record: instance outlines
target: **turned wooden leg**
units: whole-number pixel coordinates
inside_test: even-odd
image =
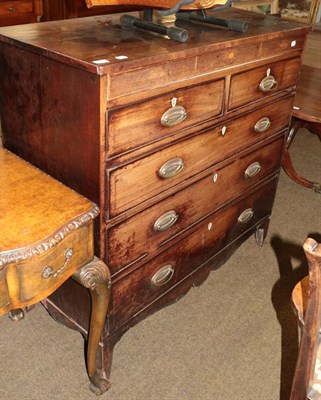
[[[305,127],[318,135],[321,140],[321,129],[320,124],[307,123],[303,121],[293,118],[291,127],[289,131],[286,147],[283,158],[282,166],[284,170],[291,179],[295,182],[307,188],[312,188],[316,193],[321,193],[321,184],[317,182],[310,181],[300,176],[296,171],[293,165],[289,151],[289,149],[299,128]]]
[[[19,308],[17,309],[15,309],[8,312],[8,315],[12,322],[17,322],[23,319],[24,317],[24,313],[23,309]]]
[[[263,247],[264,242],[267,235],[270,219],[268,219],[256,227],[255,236],[256,243],[261,247]]]
[[[90,388],[95,394],[99,395],[105,392],[110,386],[110,381],[104,378],[98,370],[97,367],[97,352],[107,312],[109,300],[111,283],[109,270],[105,264],[100,260],[96,258],[91,262],[74,273],[72,277],[82,285],[90,290],[92,302],[92,307],[89,334],[88,333],[87,365],[88,375],[91,382]]]

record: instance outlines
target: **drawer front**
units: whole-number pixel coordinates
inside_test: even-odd
[[[295,32],[286,32],[278,37],[269,38],[265,35],[260,37],[258,36],[253,40],[244,41],[241,37],[242,44],[235,45],[227,39],[222,47],[208,48],[206,52],[196,56],[180,58],[166,61],[166,63],[159,63],[156,65],[145,65],[138,69],[122,70],[115,71],[111,77],[107,95],[108,99],[117,99],[122,102],[127,101],[128,97],[133,96],[140,98],[152,90],[163,90],[169,84],[185,81],[187,79],[204,79],[208,80],[208,77],[225,69],[237,67],[276,56],[291,57],[291,52],[302,49],[305,41],[305,35],[297,31]],[[207,32],[203,31],[201,34],[203,41],[209,40],[213,44],[213,30]],[[207,39],[203,36],[204,32]],[[126,84],[123,83],[126,78]],[[197,34],[195,30],[193,34]]]
[[[33,1],[9,1],[7,2],[0,2],[0,16],[3,17],[7,16],[9,17],[13,17],[22,14],[30,13],[34,12]]]
[[[78,269],[93,259],[94,254],[93,249],[92,230],[93,226],[92,222],[80,228],[69,235],[51,250],[47,251],[28,260],[15,264],[9,264],[7,271],[7,280],[16,283],[12,288],[19,287],[18,291],[10,294],[11,301],[12,305],[22,306],[24,302],[31,304],[41,300],[49,295],[55,290]],[[10,285],[8,289],[10,292]]]
[[[117,110],[110,111],[108,115],[108,132],[107,136],[108,144],[108,155],[113,155],[124,152],[130,149],[161,138],[166,136],[176,131],[201,122],[219,115],[222,111],[222,105],[224,86],[224,81],[220,80],[193,87],[186,89],[176,91],[132,106]]]
[[[208,130],[191,138],[137,161],[115,170],[110,173],[110,190],[112,201],[110,205],[110,218],[158,194],[167,190],[222,160],[279,131],[288,125],[292,110],[293,96],[257,110],[238,119],[227,121],[223,124]]]
[[[173,238],[200,219],[211,213],[225,203],[240,195],[246,190],[279,169],[284,140],[283,136],[262,148],[238,159],[231,159],[227,165],[214,167],[208,176],[148,209],[111,228],[107,232],[107,244],[108,266],[113,274],[123,268],[140,260]]]
[[[246,198],[229,207],[222,209],[205,220],[188,236],[149,262],[118,281],[114,282],[111,296],[112,308],[111,312],[116,328],[125,320],[129,319],[143,308],[168,290],[219,251],[243,233],[257,224],[263,218],[271,213],[277,183],[277,179],[274,179],[256,191]]]
[[[276,62],[271,64],[232,76],[230,90],[228,108],[233,109],[270,95],[288,88],[295,86],[297,79],[300,66],[300,58],[294,58],[289,60]]]

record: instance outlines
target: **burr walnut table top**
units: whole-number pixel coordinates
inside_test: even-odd
[[[0,180],[3,190],[0,199],[0,255],[4,251],[10,251],[27,247],[47,239],[63,230],[68,230],[68,224],[77,222],[78,226],[86,217],[88,221],[97,215],[97,210],[91,202],[18,157],[0,147]]]

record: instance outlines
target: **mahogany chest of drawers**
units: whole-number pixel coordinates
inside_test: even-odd
[[[1,113],[4,146],[31,162],[98,204],[101,210],[100,220],[96,227],[96,252],[107,264],[112,274],[112,287],[110,305],[105,324],[98,363],[104,375],[109,376],[113,346],[127,329],[149,314],[169,303],[175,301],[193,286],[201,283],[213,268],[218,268],[249,235],[255,234],[258,243],[262,245],[271,215],[286,135],[290,120],[295,87],[301,63],[301,57],[309,27],[267,16],[234,9],[216,12],[219,17],[247,20],[249,24],[248,32],[243,34],[217,28],[193,25],[188,26],[190,39],[184,44],[138,30],[125,30],[119,27],[119,15],[43,23],[35,31],[33,25],[23,26],[18,31],[7,28],[0,29]],[[46,302],[51,315],[87,335],[90,301],[86,291],[74,282],[68,281]]]

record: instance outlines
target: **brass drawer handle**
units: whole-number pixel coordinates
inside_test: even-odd
[[[255,162],[253,163],[247,167],[245,171],[244,176],[246,179],[251,178],[258,174],[260,172],[261,168],[261,164],[259,162]]]
[[[259,88],[262,92],[267,93],[277,89],[278,85],[278,83],[276,79],[273,75],[268,75],[262,79],[259,85]]]
[[[187,115],[187,112],[184,107],[180,106],[177,106],[177,101],[179,100],[175,97],[171,99],[171,103],[172,107],[165,111],[161,118],[161,124],[164,126],[174,126],[182,122],[186,119]]]
[[[55,271],[49,266],[43,269],[41,276],[44,279],[46,279],[50,277],[52,278],[56,278],[58,275],[59,274],[64,271],[68,263],[72,256],[73,256],[74,252],[72,248],[68,248],[64,254],[65,260],[64,264],[59,269]]]
[[[257,122],[254,127],[254,131],[258,133],[261,133],[265,131],[271,126],[271,122],[269,118],[268,117],[264,117],[257,121]]]
[[[253,212],[252,208],[248,208],[242,212],[238,218],[238,222],[244,224],[250,221],[252,218],[254,214],[254,210]]]
[[[161,124],[164,126],[174,126],[182,122],[186,119],[188,114],[184,107],[180,106],[175,106],[165,111],[161,118]]]
[[[159,269],[153,276],[151,279],[152,284],[153,284],[156,286],[160,286],[164,285],[169,282],[172,278],[174,274],[174,269],[172,265],[170,264],[168,264]]]
[[[158,218],[154,224],[154,230],[157,232],[161,232],[166,230],[173,226],[177,221],[178,219],[178,214],[173,210],[172,210],[165,213]]]
[[[16,7],[10,6],[6,8],[8,9],[8,11],[12,12],[16,11]]]
[[[159,170],[159,176],[164,179],[170,178],[176,176],[185,167],[184,162],[181,157],[176,157],[174,158],[169,160],[165,163],[162,166]]]

